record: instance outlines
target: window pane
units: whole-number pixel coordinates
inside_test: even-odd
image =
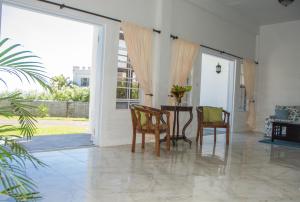
[[[131,82],[131,88],[137,88],[138,90],[139,86],[138,82]]]
[[[124,39],[123,39],[119,41],[119,47],[122,49],[126,49],[126,43]]]
[[[118,81],[117,86],[119,88],[128,88],[128,85],[130,85],[130,83],[126,81]]]
[[[131,89],[130,92],[130,99],[137,99],[135,100],[139,99],[139,89]]]
[[[118,68],[127,69],[128,69],[128,65],[127,62],[119,61],[118,62]]]
[[[119,62],[122,62],[127,63],[127,56],[125,56],[119,55],[118,58]]]
[[[122,56],[126,56],[127,58],[127,50],[119,49],[118,52],[118,54]]]
[[[132,101],[128,104],[132,105],[130,104],[139,104],[139,102],[137,101],[133,102],[135,101]]]
[[[128,89],[126,88],[117,88],[117,99],[128,99]]]
[[[119,39],[122,40],[124,40],[124,34],[121,30],[119,34]]]
[[[119,68],[118,71],[118,81],[127,81],[127,79],[129,76],[129,71],[127,69]]]
[[[127,102],[117,102],[116,105],[116,109],[128,109],[129,105],[129,103]]]
[[[89,85],[89,78],[81,78],[81,81],[80,82],[82,87],[88,87]]]
[[[120,31],[120,34],[119,47],[117,59],[118,59],[118,68],[116,96],[117,99],[116,106],[117,109],[128,109],[130,103],[131,104],[138,104],[139,102],[139,85],[135,74],[130,64],[130,60],[129,60],[125,41],[124,40],[124,35],[122,31]]]

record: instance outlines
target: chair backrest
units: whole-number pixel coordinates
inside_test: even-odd
[[[142,129],[146,130],[152,128],[154,127],[152,126],[156,126],[158,127],[160,122],[160,118],[162,115],[162,111],[159,109],[149,107],[141,105],[130,105],[132,120],[133,127],[139,130]]]
[[[198,122],[203,123],[204,121],[204,107],[207,107],[205,106],[200,106],[196,107]],[[227,122],[225,123],[229,123],[229,119],[230,113],[222,109],[222,119],[224,123]]]
[[[129,105],[129,107],[131,112],[132,124],[133,128],[135,128],[138,120],[137,119],[137,115],[135,111],[135,109],[136,105],[133,104]]]
[[[203,122],[204,119],[203,114],[203,106],[200,106],[196,107],[198,121],[201,122]]]

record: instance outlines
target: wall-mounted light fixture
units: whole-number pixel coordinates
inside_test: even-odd
[[[216,67],[216,71],[219,75],[221,72],[221,65],[218,63]]]
[[[281,4],[286,7],[290,5],[290,4],[294,2],[294,0],[278,0],[280,4]]]

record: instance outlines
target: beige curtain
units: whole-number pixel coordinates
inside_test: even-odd
[[[152,68],[153,46],[153,31],[150,29],[144,28],[128,22],[122,22],[121,27],[124,32],[124,36],[131,64],[134,70],[141,88],[142,88],[144,95],[144,104],[148,106],[152,106],[152,96],[148,95],[152,93]]]
[[[181,39],[176,39],[178,40],[173,40],[172,46],[171,67],[171,86],[174,85],[186,85],[186,82],[196,58],[199,52],[200,45],[189,42],[186,41]]]
[[[177,39],[172,42],[171,68],[170,89],[169,87],[170,92],[173,85],[179,85],[183,86],[187,84],[187,80],[192,68],[192,67],[199,52],[200,45],[185,41],[181,39]],[[172,112],[170,117],[171,123],[171,132],[173,128],[173,126],[174,112],[173,114]],[[169,104],[174,105],[175,105],[175,100],[170,97],[169,100]]]
[[[243,63],[244,69],[244,75],[246,92],[248,107],[247,125],[248,125],[251,130],[254,130],[256,126],[255,125],[256,120],[255,105],[254,93],[255,87],[255,68],[256,66],[254,61],[249,59],[244,59]]]

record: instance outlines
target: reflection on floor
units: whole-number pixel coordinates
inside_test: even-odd
[[[153,144],[147,145],[144,153],[138,146],[136,154],[131,154],[129,145],[109,148],[89,148],[39,153],[34,154],[50,166],[39,170],[29,167],[28,174],[36,180],[45,201],[54,202],[86,202],[91,201],[126,202],[133,201],[154,202],[158,201],[165,202],[170,201],[174,202],[223,201],[299,201],[300,195],[300,149],[263,144],[258,142],[262,135],[255,134],[234,134],[232,142],[228,148],[224,144],[225,139],[224,135],[218,135],[217,144],[213,145],[213,136],[204,136],[204,146],[197,148],[194,143],[191,150],[187,144],[179,144],[177,148],[172,148],[171,153],[167,153],[163,144],[160,159],[153,154]]]
[[[68,134],[66,135],[51,135],[35,136],[30,140],[25,139],[20,141],[22,144],[24,146],[31,152],[49,151],[65,149],[72,149],[85,147],[89,147],[93,146],[93,144],[91,140],[91,135],[89,134]]]

